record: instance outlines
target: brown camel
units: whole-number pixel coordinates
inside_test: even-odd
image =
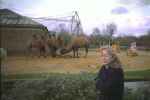
[[[44,36],[38,37],[38,36],[34,34],[32,37],[32,39],[29,44],[28,47],[27,47],[29,52],[38,54],[39,57],[42,56],[46,57],[46,45]]]
[[[57,49],[61,48],[60,47],[59,43],[58,38],[55,38],[57,37],[53,34],[54,35],[49,35],[49,38],[47,40],[47,44],[50,50],[51,55],[52,57],[56,57],[57,54],[56,53]]]
[[[87,37],[82,35],[83,36],[74,36],[71,41],[71,42],[67,47],[63,48],[60,52],[62,55],[72,51],[73,49],[73,57],[79,57],[79,52],[78,54],[79,48],[85,48],[85,57],[87,57],[89,45],[89,41]]]
[[[71,41],[67,43],[69,44],[65,45],[64,38],[60,35],[57,36],[57,37],[53,34],[54,35],[49,35],[49,37],[47,41],[47,44],[49,47],[52,57],[56,57],[58,54],[59,52],[61,56],[62,55],[63,55],[72,51],[73,51],[73,57],[79,57],[79,52],[78,54],[79,48],[85,48],[85,57],[87,56],[88,52],[89,43],[89,39],[85,36],[84,35],[78,36],[71,36]]]

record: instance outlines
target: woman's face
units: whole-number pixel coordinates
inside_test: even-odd
[[[110,63],[112,59],[112,57],[108,52],[108,51],[104,49],[104,50],[101,51],[100,56],[100,61],[102,64],[103,65]]]

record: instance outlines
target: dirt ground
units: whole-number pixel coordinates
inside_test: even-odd
[[[1,69],[3,74],[14,74],[33,73],[45,73],[53,72],[66,73],[70,73],[89,72],[96,72],[100,69],[99,53],[95,51],[97,50],[91,50],[93,51],[89,51],[87,58],[84,58],[84,52],[80,51],[80,58],[72,58],[72,53],[60,57],[60,56],[53,58],[49,56],[45,58],[43,57],[39,57],[41,58],[34,56],[35,57],[27,56],[8,56],[1,64]],[[128,70],[137,70],[150,69],[150,52],[141,51],[139,52],[139,56],[133,57],[128,57],[124,51],[120,51],[122,52],[117,54],[121,61],[124,69],[125,71]]]

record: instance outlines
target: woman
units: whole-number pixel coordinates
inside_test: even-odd
[[[124,81],[124,77],[123,70],[121,66],[121,64],[119,60],[113,51],[109,48],[101,48],[100,51],[100,56],[102,64],[102,66],[98,74],[98,75],[95,80],[96,80],[96,88],[98,96],[98,100],[122,100],[123,95]]]

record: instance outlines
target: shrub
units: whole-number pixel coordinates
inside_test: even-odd
[[[95,83],[94,79],[95,75],[90,74],[86,73],[81,73],[83,74],[73,74],[75,75],[69,74],[53,74],[49,76],[45,79],[35,80],[25,80],[7,81],[2,81],[2,100],[96,100],[96,94]],[[150,100],[144,98],[149,98],[150,94],[150,91],[146,91],[149,89],[145,88],[141,88],[134,92],[127,88],[125,88],[124,96],[124,100]]]

